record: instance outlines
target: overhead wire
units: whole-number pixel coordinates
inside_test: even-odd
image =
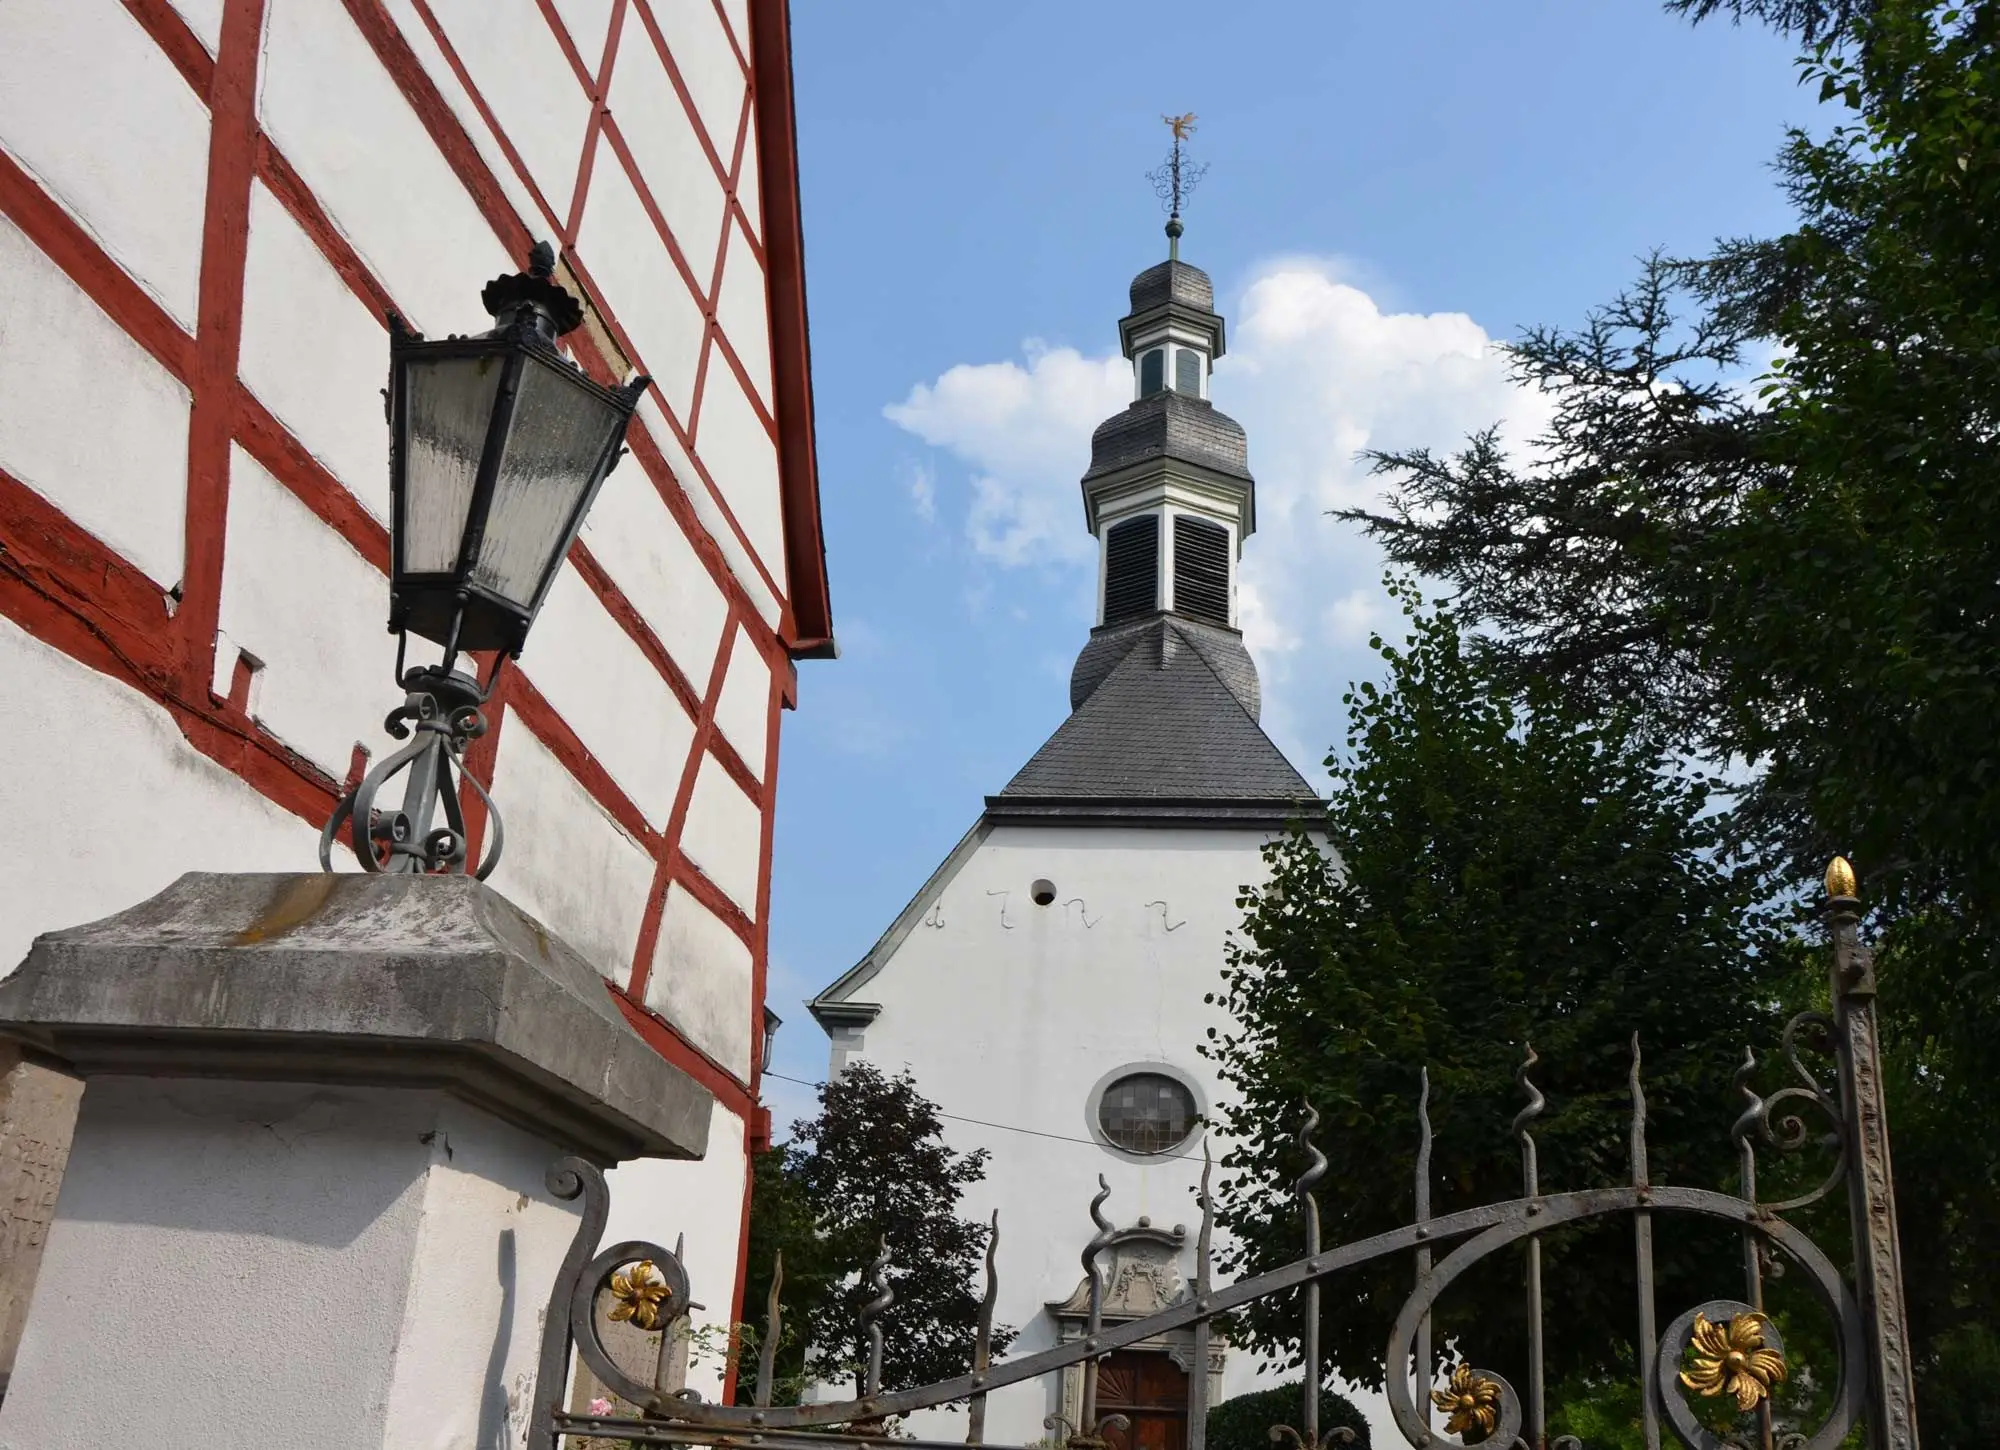
[[[938,1117],[953,1121],[1031,1136],[1101,1148],[1107,1145],[1096,1140],[954,1114],[934,1109]],[[825,1088],[825,1082],[800,1079],[772,1070],[766,1070],[762,1075],[809,1088]],[[1198,1161],[1200,1155],[1176,1152],[1144,1155],[1149,1158]]]

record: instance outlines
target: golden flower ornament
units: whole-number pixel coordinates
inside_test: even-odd
[[[1746,1312],[1716,1324],[1697,1313],[1692,1329],[1689,1366],[1679,1374],[1682,1384],[1704,1396],[1733,1395],[1740,1411],[1746,1412],[1771,1395],[1773,1385],[1787,1377],[1787,1366],[1779,1351],[1766,1347],[1765,1337],[1771,1323],[1762,1313]]]
[[[1829,896],[1837,898],[1853,898],[1857,893],[1857,879],[1852,866],[1844,857],[1834,856],[1825,873],[1825,885]]]
[[[1500,1385],[1492,1379],[1479,1375],[1469,1364],[1461,1363],[1452,1372],[1447,1388],[1432,1392],[1432,1400],[1438,1409],[1448,1415],[1445,1431],[1451,1434],[1464,1434],[1476,1426],[1482,1435],[1491,1435],[1497,1422],[1502,1392]]]
[[[658,1328],[661,1321],[660,1307],[670,1294],[669,1286],[652,1260],[640,1260],[616,1272],[610,1282],[610,1291],[617,1303],[609,1312],[608,1318],[613,1321],[629,1321],[639,1329],[650,1331]]]

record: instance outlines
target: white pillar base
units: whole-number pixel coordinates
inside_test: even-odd
[[[0,1414],[0,1450],[100,1450],[120,1444],[172,1450],[497,1450],[518,1445],[528,1412],[545,1296],[576,1228],[575,1209],[550,1197],[542,1177],[565,1149],[438,1090],[104,1076],[88,1083],[20,1354]]]

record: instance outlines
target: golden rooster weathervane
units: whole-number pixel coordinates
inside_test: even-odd
[[[1183,145],[1190,140],[1196,129],[1197,115],[1191,111],[1178,115],[1164,115],[1160,118],[1170,129],[1173,139],[1172,149],[1164,164],[1148,175],[1169,215],[1166,231],[1170,244],[1169,259],[1178,259],[1178,241],[1184,230],[1181,219],[1182,204],[1206,173],[1206,164],[1184,160]]]

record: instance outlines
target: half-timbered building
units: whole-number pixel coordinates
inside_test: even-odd
[[[684,1225],[696,1296],[718,1320],[733,1311],[750,1146],[764,1130],[758,1103],[773,815],[782,711],[796,700],[795,660],[832,653],[815,465],[787,8],[772,0],[12,0],[0,9],[0,839],[0,973],[20,960],[34,936],[132,906],[188,870],[313,870],[321,822],[386,740],[381,719],[400,696],[386,632],[388,314],[434,336],[483,330],[480,288],[547,238],[587,319],[565,344],[600,381],[651,375],[628,444],[555,583],[522,660],[504,673],[469,763],[504,812],[508,847],[493,884],[592,960],[633,1027],[714,1094],[707,1159],[621,1169],[630,1212]],[[475,857],[489,822],[470,791],[464,802]]]

